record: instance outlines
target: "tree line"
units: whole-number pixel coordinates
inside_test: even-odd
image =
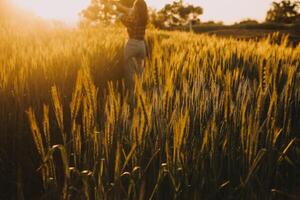
[[[165,29],[163,28],[177,27],[189,25],[214,24],[221,25],[223,22],[216,22],[212,21],[203,23],[200,19],[200,17],[204,12],[202,7],[186,3],[182,0],[178,0],[165,5],[162,9],[158,10],[149,9],[150,23],[155,27]],[[271,7],[269,11],[267,12],[265,22],[281,23],[300,23],[300,1],[294,0],[282,0],[279,2],[273,2]],[[108,9],[105,5],[109,0],[92,0],[89,6],[85,9],[80,14],[82,18],[81,23],[87,25],[91,25],[117,23],[116,20],[117,16]],[[135,0],[120,0],[121,3],[126,6],[132,6]],[[241,24],[252,23],[252,24],[259,23],[255,20],[251,19],[247,19],[240,22]]]

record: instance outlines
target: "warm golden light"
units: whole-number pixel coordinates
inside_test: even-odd
[[[228,24],[236,22],[246,18],[250,18],[258,20],[263,21],[266,15],[267,10],[271,7],[271,2],[274,0],[184,0],[184,2],[191,3],[203,7],[204,13],[201,17],[202,21],[214,20],[215,21],[222,21]],[[78,13],[89,5],[90,0],[12,0],[15,4],[32,12],[44,18],[49,19],[55,19],[72,22],[76,22],[78,19]],[[162,8],[166,4],[172,2],[172,0],[146,0],[146,1],[150,7],[158,9]]]
[[[48,19],[54,19],[61,20],[69,22],[73,22],[77,20],[78,18],[78,13],[83,9],[88,6],[88,5],[90,1],[88,0],[13,0],[13,3],[22,8],[32,12],[37,15],[43,18]]]
[[[201,17],[202,21],[214,20],[215,21],[222,21],[227,24],[231,24],[240,20],[248,18],[257,19],[255,20],[263,21],[265,18],[267,10],[271,8],[271,4],[273,0],[183,0],[185,2],[200,6],[204,9],[204,13]],[[161,8],[164,4],[172,2],[172,0],[147,0],[148,4],[153,7]]]

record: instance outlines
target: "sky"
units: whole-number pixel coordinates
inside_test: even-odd
[[[211,20],[218,21],[222,21],[226,24],[231,24],[235,22],[240,21],[247,18],[255,19],[261,21],[263,21],[265,18],[267,10],[271,7],[271,2],[274,0],[185,0],[185,2],[200,6],[204,9],[204,13],[201,17],[201,21],[207,21]],[[46,19],[55,19],[64,21],[70,23],[75,22],[79,19],[78,14],[81,10],[88,6],[90,0],[12,0],[15,4],[38,15]],[[146,0],[150,7],[158,9],[163,7],[166,3],[170,3],[172,0]]]
[[[271,7],[272,0],[187,0],[184,2],[190,3],[201,6],[204,10],[204,14],[201,16],[201,20],[204,21],[214,20],[215,21],[222,21],[227,24],[231,24],[235,22],[240,21],[247,18],[255,19],[260,21],[264,20],[267,12]],[[165,4],[171,2],[167,0],[153,0],[148,3],[154,7],[161,7]]]
[[[60,20],[69,23],[73,23],[80,19],[79,18],[78,16],[79,12],[88,6],[90,2],[90,0],[12,0],[13,4],[17,6],[25,9],[45,19],[51,19]]]

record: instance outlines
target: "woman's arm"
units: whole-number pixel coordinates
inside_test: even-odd
[[[121,11],[119,12],[123,12],[123,13],[128,15],[129,13],[130,15],[131,10],[132,9],[125,6],[124,7],[121,3],[117,2],[113,2],[114,4],[117,8],[117,10]]]
[[[117,8],[117,5],[115,5],[115,2],[109,1],[104,1],[102,2],[106,9],[109,10],[110,13],[113,14],[117,15],[121,14],[117,9],[112,6],[116,6]]]

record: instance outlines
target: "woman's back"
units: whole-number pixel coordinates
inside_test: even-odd
[[[124,15],[120,18],[122,23],[126,26],[128,34],[130,39],[143,40],[144,40],[145,34],[146,29],[148,21],[148,11],[146,2],[143,0],[137,0],[134,4],[134,5],[130,13]]]

